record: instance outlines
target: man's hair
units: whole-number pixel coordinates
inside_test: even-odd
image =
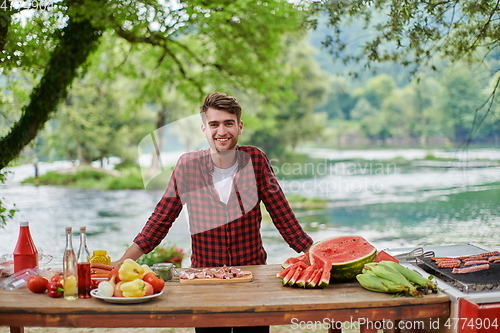
[[[238,121],[241,121],[241,116],[242,110],[240,105],[237,100],[233,97],[224,93],[219,92],[215,92],[206,96],[204,100],[203,104],[200,108],[200,113],[204,116],[206,111],[211,108],[228,112],[236,115]]]

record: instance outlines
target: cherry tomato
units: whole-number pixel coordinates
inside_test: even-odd
[[[52,281],[47,284],[47,292],[49,296],[55,298],[59,298],[63,296],[64,292],[64,290],[62,285],[60,282],[56,282]]]
[[[155,294],[161,292],[163,289],[165,285],[165,281],[160,277],[153,272],[148,272],[150,273],[145,274],[142,280],[152,285]]]
[[[39,275],[33,275],[35,276],[30,276],[27,281],[27,288],[34,293],[43,293],[46,291],[47,287],[48,280],[44,277]]]

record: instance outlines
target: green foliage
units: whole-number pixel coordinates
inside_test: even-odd
[[[0,197],[0,228],[2,228],[6,225],[7,220],[12,219],[17,211],[16,209],[11,209],[4,207],[5,203],[3,202],[4,198]],[[7,172],[0,172],[0,185],[6,182],[6,176]]]
[[[448,0],[432,3],[420,0],[397,0],[388,2],[384,0],[366,1],[349,0],[345,1],[326,1],[315,2],[314,12],[327,14],[330,33],[324,41],[330,51],[345,61],[362,61],[369,64],[380,62],[395,62],[408,66],[426,64],[434,67],[437,59],[443,58],[454,61],[477,61],[478,52],[485,48],[491,51],[498,46],[500,27],[494,23],[500,18],[496,2],[476,2],[465,0]],[[352,53],[353,48],[346,49],[348,42],[342,38],[344,32],[348,31],[351,22],[361,22],[365,30],[370,30],[370,36],[355,44],[360,47],[357,53]]]
[[[136,260],[140,265],[145,264],[151,267],[156,263],[173,263],[177,267],[181,267],[182,261],[185,257],[185,251],[181,248],[179,248],[174,245],[167,245],[165,246],[159,245],[152,251],[148,253],[143,255]]]
[[[23,183],[29,183],[39,185],[50,185],[65,186],[79,188],[90,188],[104,190],[135,189],[145,189],[140,175],[140,171],[137,167],[133,168],[128,168],[122,171],[118,174],[112,173],[104,170],[98,169],[80,167],[75,169],[49,172],[37,178],[29,178],[23,181]]]

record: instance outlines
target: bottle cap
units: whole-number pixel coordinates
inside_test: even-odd
[[[70,234],[72,231],[72,227],[66,227],[66,234]]]
[[[81,228],[80,226],[80,231],[81,233],[85,233],[86,231],[86,226],[82,226]]]
[[[27,221],[21,221],[20,224],[21,227],[25,226],[29,226],[29,222]]]

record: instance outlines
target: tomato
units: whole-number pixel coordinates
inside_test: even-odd
[[[48,280],[44,277],[39,275],[33,275],[35,276],[30,276],[27,281],[27,285],[28,289],[34,293],[43,293],[46,291],[47,287]]]
[[[55,275],[51,278],[51,282],[60,282],[64,280],[64,276],[61,274],[57,274]]]
[[[144,281],[152,285],[155,294],[161,292],[163,289],[165,285],[165,281],[160,277],[153,272],[148,272],[150,273],[145,274],[143,278]]]
[[[149,296],[154,294],[155,293],[152,285],[149,283],[145,281],[144,281],[146,293],[145,296]]]

